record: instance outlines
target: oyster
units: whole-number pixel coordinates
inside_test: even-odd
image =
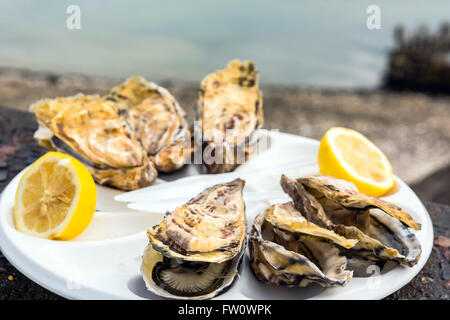
[[[202,150],[203,160],[209,173],[219,173],[232,171],[247,159],[256,143],[253,133],[263,125],[262,93],[258,88],[258,72],[255,68],[253,62],[242,62],[233,59],[224,70],[217,71],[205,77],[201,83],[197,113],[197,118],[201,131],[202,141],[196,141],[197,145]]]
[[[277,285],[303,287],[313,283],[317,283],[324,287],[344,285],[352,278],[352,271],[346,269],[347,259],[339,254],[338,245],[349,249],[356,244],[357,240],[348,239],[306,220],[299,211],[295,209],[292,202],[272,205],[263,213],[256,217],[249,237],[250,263],[258,279],[264,282]]]
[[[242,195],[245,180],[237,179],[228,183],[216,185],[204,191],[185,204],[168,213],[160,224],[155,226],[147,232],[150,242],[144,253],[142,267],[143,277],[149,290],[163,297],[173,299],[207,299],[215,296],[231,285],[236,275],[239,262],[245,249],[246,222],[245,211],[245,206]]]
[[[71,97],[41,100],[29,108],[35,113],[40,127],[35,133],[35,137],[40,144],[48,148],[71,154],[79,159],[87,166],[97,183],[113,186],[124,190],[132,190],[150,185],[156,177],[156,171],[153,164],[142,147],[126,124],[113,103],[104,99],[97,95],[86,95],[81,94]]]
[[[420,230],[420,225],[407,213],[397,206],[380,199],[367,196],[358,192],[356,187],[350,182],[322,175],[315,175],[293,180],[283,175],[281,179],[282,188],[294,201],[295,207],[303,212],[308,220],[333,231],[349,239],[359,240],[353,248],[343,250],[346,255],[373,261],[382,261],[391,260],[411,266],[415,265],[420,257],[421,249],[419,241],[408,226]]]
[[[159,171],[168,172],[175,170],[183,166],[187,161],[191,153],[191,137],[189,128],[186,120],[185,113],[173,96],[165,89],[151,82],[147,82],[144,78],[133,76],[128,79],[123,83],[113,88],[105,99],[114,102],[120,111],[124,115],[129,126],[134,131],[135,135],[154,162],[156,167]]]
[[[30,110],[35,113],[39,126],[34,136],[42,146],[74,155],[86,164],[97,182],[125,190],[132,190],[148,186],[156,179],[157,171],[169,172],[178,169],[186,163],[191,153],[191,139],[184,112],[170,93],[165,89],[140,77],[131,77],[123,83],[111,89],[110,93],[103,97],[96,95],[85,95],[81,94],[71,97],[41,100],[31,106]]]

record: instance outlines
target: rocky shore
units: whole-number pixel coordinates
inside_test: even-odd
[[[442,192],[442,188],[448,189],[450,158],[450,96],[432,96],[416,93],[398,93],[382,91],[338,91],[300,88],[296,87],[266,85],[263,77],[261,81],[264,94],[265,128],[275,129],[316,139],[320,139],[327,129],[333,126],[340,126],[352,128],[363,133],[379,146],[386,154],[392,163],[395,174],[421,191],[421,196],[427,200],[450,203],[449,191]],[[111,87],[123,80],[71,74],[63,75],[5,68],[0,68],[0,107],[26,111],[31,103],[41,98],[72,95],[79,92],[104,94]],[[187,112],[190,121],[194,120],[194,111],[198,90],[198,83],[178,83],[169,81],[158,82],[170,90]],[[425,180],[426,188],[421,184],[423,180],[440,170],[444,173],[435,175],[433,181]],[[439,184],[438,188],[428,187]]]

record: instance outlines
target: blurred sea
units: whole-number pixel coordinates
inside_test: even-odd
[[[371,88],[379,83],[385,64],[388,50],[393,45],[392,30],[398,24],[402,24],[411,32],[424,23],[434,31],[440,23],[450,19],[450,1],[381,0],[303,1],[274,0],[244,1],[230,0],[221,2],[202,0],[189,1],[87,0],[46,0],[42,1],[0,0],[0,66],[14,67],[57,72],[73,72],[91,75],[123,77],[133,74],[140,74],[157,81],[170,79],[176,82],[191,81],[198,82],[208,73],[222,67],[232,58],[253,59],[261,73],[261,83],[343,88]],[[81,30],[67,30],[66,25],[66,9],[71,3],[81,7]],[[376,3],[381,9],[381,30],[371,30],[366,28],[366,7]]]

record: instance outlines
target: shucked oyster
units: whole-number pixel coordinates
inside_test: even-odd
[[[185,164],[191,152],[191,139],[190,132],[185,117],[185,113],[173,96],[165,89],[151,82],[147,82],[144,78],[135,76],[129,78],[123,83],[113,88],[107,96],[106,100],[113,101],[119,109],[125,116],[127,122],[146,151],[152,157],[156,167],[159,171],[168,172],[178,169]]]
[[[46,99],[33,104],[30,108],[35,114],[40,126],[35,135],[40,144],[46,147],[74,155],[86,165],[97,182],[101,184],[109,185],[126,190],[131,190],[150,185],[156,177],[156,171],[153,164],[148,158],[145,151],[125,122],[112,102],[105,100],[97,95],[86,95],[80,94],[75,96],[50,100]]]
[[[296,209],[300,210],[308,220],[320,226],[333,231],[349,239],[359,240],[357,244],[351,248],[343,251],[346,255],[373,261],[391,260],[411,266],[415,265],[420,257],[421,247],[417,238],[408,226],[420,230],[420,225],[407,213],[400,208],[383,200],[365,195],[358,192],[356,187],[350,182],[322,175],[314,175],[294,180],[282,175],[281,183],[283,190],[288,193],[294,201]]]
[[[317,283],[325,287],[340,285],[344,285],[352,278],[352,272],[346,269],[347,259],[339,254],[338,246],[351,249],[358,241],[348,239],[306,220],[299,211],[295,209],[293,203],[289,203],[272,205],[264,213],[256,216],[249,239],[250,263],[258,279],[266,283],[294,287],[303,287],[313,283]]]
[[[199,96],[197,115],[202,134],[202,141],[196,141],[203,152],[203,160],[209,172],[214,173],[228,172],[233,170],[247,159],[252,148],[255,144],[253,134],[256,129],[263,125],[262,93],[258,88],[258,72],[255,68],[253,62],[247,62],[243,63],[238,60],[232,60],[225,69],[214,72],[203,79]]]
[[[142,267],[143,277],[149,290],[163,297],[173,299],[208,299],[215,296],[231,285],[237,273],[238,264],[245,249],[246,220],[245,213],[245,207],[242,195],[245,182],[239,178],[231,182],[217,185],[207,189],[185,204],[168,213],[160,224],[148,230],[149,244],[144,253]]]

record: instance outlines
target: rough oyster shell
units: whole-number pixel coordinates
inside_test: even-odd
[[[315,175],[293,180],[283,175],[281,181],[282,188],[294,201],[296,208],[304,213],[307,219],[325,228],[332,230],[346,238],[359,240],[357,245],[343,252],[350,256],[358,256],[372,261],[391,260],[412,266],[416,264],[420,257],[421,251],[420,243],[412,231],[407,227],[406,223],[412,226],[421,226],[412,219],[410,215],[398,207],[380,199],[369,197],[358,192],[355,186],[350,182],[322,175]]]
[[[108,185],[125,190],[132,190],[150,185],[156,179],[157,171],[169,172],[178,169],[186,163],[191,153],[191,139],[184,112],[171,94],[165,89],[140,77],[131,77],[123,83],[115,87],[105,97],[81,94],[71,97],[41,100],[31,106],[30,110],[35,113],[39,126],[34,136],[42,146],[74,155],[85,163],[98,183]]]
[[[224,70],[217,71],[205,77],[201,83],[201,89],[197,109],[197,118],[202,134],[202,141],[196,141],[197,145],[203,152],[204,163],[210,173],[230,172],[247,159],[251,151],[253,133],[256,129],[261,127],[263,123],[262,92],[258,88],[258,72],[255,68],[253,62],[242,62],[233,59]]]
[[[185,204],[168,213],[160,224],[147,231],[150,243],[144,254],[142,268],[143,276],[149,290],[165,298],[178,299],[206,299],[214,297],[231,284],[237,273],[238,264],[244,252],[246,229],[245,206],[242,195],[245,182],[239,178],[231,182],[217,185],[207,189]]]
[[[165,89],[151,82],[147,82],[144,78],[134,76],[129,78],[123,83],[111,89],[110,93],[106,96],[106,100],[113,101],[119,109],[125,116],[127,122],[146,151],[152,157],[156,167],[159,171],[168,172],[178,169],[185,164],[191,153],[191,137],[184,110],[180,106],[174,97]]]
[[[35,132],[35,137],[40,144],[48,148],[71,154],[81,160],[88,168],[96,181],[101,184],[110,185],[123,190],[132,190],[150,185],[156,177],[156,171],[153,164],[147,156],[145,151],[135,138],[133,132],[129,129],[115,106],[109,101],[103,99],[97,95],[86,95],[80,94],[72,97],[40,100],[29,108],[36,115],[40,128]]]
[[[344,285],[352,278],[352,271],[346,270],[347,259],[339,254],[339,250],[336,245],[344,246],[348,248],[354,246],[357,241],[346,239],[327,229],[318,226],[308,221],[295,209],[293,203],[289,203],[272,205],[263,213],[256,217],[249,237],[250,263],[258,279],[266,283],[294,287],[303,287],[315,282],[325,287],[340,285]]]

